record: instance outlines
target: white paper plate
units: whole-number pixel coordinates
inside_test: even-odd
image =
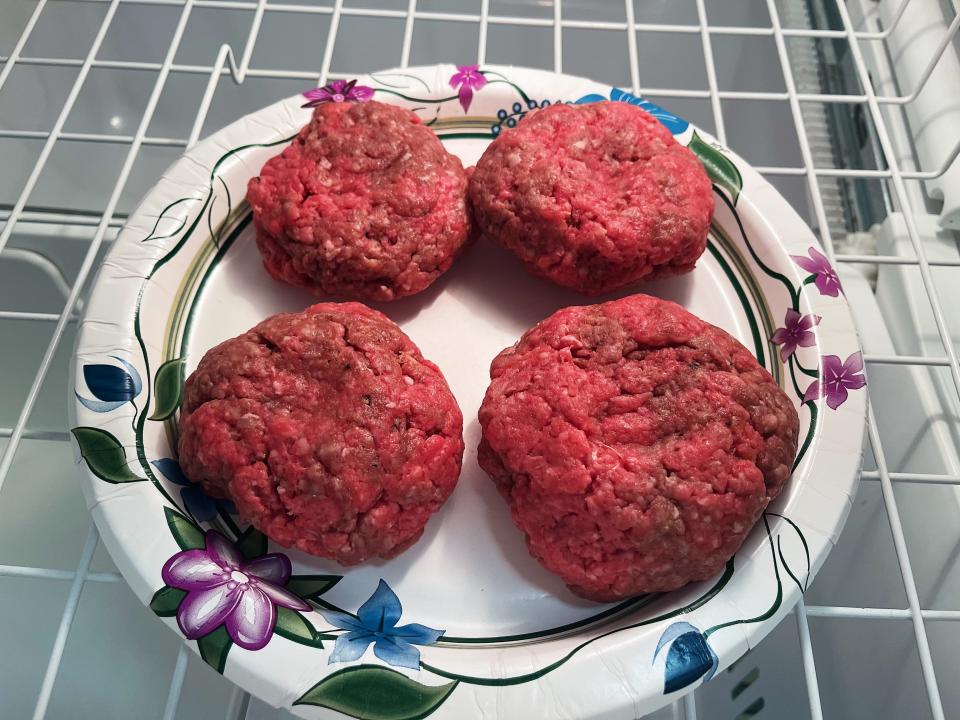
[[[457,718],[635,717],[652,711],[732,663],[767,634],[799,598],[841,533],[857,485],[868,395],[861,385],[860,348],[845,299],[811,232],[781,196],[740,158],[683,120],[641,99],[589,80],[520,68],[484,66],[471,98],[462,97],[456,66],[437,66],[384,72],[358,79],[378,100],[412,108],[468,166],[474,163],[493,136],[538,104],[612,99],[642,105],[701,157],[715,183],[717,208],[708,249],[691,275],[635,288],[674,300],[737,337],[756,354],[797,404],[801,421],[801,447],[793,478],[720,577],[666,595],[601,606],[577,598],[529,556],[502,500],[475,461],[479,430],[476,418],[492,358],[530,326],[562,306],[586,303],[584,298],[528,276],[517,260],[490,242],[477,241],[437,283],[417,297],[381,306],[442,369],[464,413],[466,452],[458,488],[415,546],[395,560],[349,568],[270,545],[292,561],[294,578],[286,580],[282,558],[272,560],[273,574],[240,592],[247,604],[268,580],[311,601],[310,611],[277,610],[276,626],[262,650],[244,649],[223,625],[191,645],[216,669],[265,701],[307,717],[359,716],[392,720],[430,716]],[[107,547],[131,587],[176,632],[184,590],[165,589],[160,569],[176,554],[192,548],[195,563],[205,559],[204,530],[215,529],[231,542],[237,539],[239,519],[183,482],[174,460],[176,410],[183,378],[211,346],[244,331],[272,313],[304,309],[314,298],[271,280],[261,266],[244,197],[247,182],[310,118],[298,96],[245,117],[199,144],[170,168],[129,221],[101,269],[80,328],[74,368],[74,429],[86,498]],[[779,343],[786,325],[802,336],[793,314],[820,317],[807,347]],[[262,535],[247,530],[238,542],[248,559],[267,551]],[[361,658],[347,662],[330,661],[335,639],[357,650],[369,644]],[[375,634],[361,620],[392,611],[402,618]],[[402,628],[412,622],[445,632],[437,642],[430,633]],[[821,393],[814,387],[820,367],[826,373]],[[355,613],[369,600],[358,620],[331,612]]]

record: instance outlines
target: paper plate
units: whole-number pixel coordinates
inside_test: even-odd
[[[835,273],[809,230],[784,199],[739,157],[679,117],[629,93],[590,80],[522,68],[433,66],[375,73],[338,93],[345,102],[362,100],[361,86],[374,89],[374,99],[411,108],[469,166],[493,138],[544,104],[612,100],[643,106],[700,157],[714,182],[717,207],[707,251],[691,275],[633,288],[673,300],[743,341],[794,400],[800,416],[800,445],[793,478],[721,575],[676,592],[604,605],[579,599],[530,557],[504,503],[477,464],[478,410],[492,358],[526,329],[561,307],[588,301],[528,275],[511,255],[487,241],[476,242],[437,283],[419,296],[380,306],[444,372],[464,414],[466,454],[458,487],[415,546],[394,560],[347,568],[272,544],[183,478],[175,459],[176,418],[183,380],[209,348],[279,311],[300,311],[315,299],[270,279],[258,259],[245,184],[310,118],[298,96],[246,116],[196,146],[170,168],[129,220],[99,273],[80,328],[73,371],[75,436],[86,498],[106,546],[134,592],[177,633],[210,631],[187,642],[214,668],[261,699],[307,718],[351,716],[389,720],[426,717],[470,718],[637,717],[669,702],[729,665],[767,634],[801,596],[838,538],[857,487],[867,403],[859,341]],[[235,568],[233,584],[219,585],[201,577],[187,590],[163,585],[162,567],[185,551],[176,562],[196,563],[200,575],[214,558]]]

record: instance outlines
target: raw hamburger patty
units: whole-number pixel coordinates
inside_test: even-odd
[[[791,402],[747,349],[729,335],[672,303],[641,294],[612,302],[560,310],[523,335],[516,345],[503,351],[491,364],[491,382],[478,415],[483,430],[478,459],[511,506],[513,518],[526,537],[531,554],[584,598],[612,602],[642,593],[666,591],[715,575],[738,548],[768,503],[779,494],[789,477],[797,446],[798,416]]]
[[[269,160],[248,185],[247,198],[253,210],[258,244],[266,268],[273,278],[323,294],[374,300],[392,300],[422,291],[447,269],[468,237],[468,216],[465,197],[467,179],[459,159],[445,151],[435,134],[407,109],[372,101],[360,103],[327,103],[317,106],[312,119],[281,154]]]
[[[210,349],[186,383],[180,423],[179,460],[186,475],[212,496],[233,499],[241,516],[280,544],[352,565],[373,557],[393,557],[416,542],[429,518],[451,494],[459,475],[463,449],[461,412],[440,371],[389,318],[359,303],[321,303],[299,313],[276,314],[246,333]]]
[[[515,129],[504,131],[487,147],[469,182],[469,195],[476,221],[482,231],[516,254],[532,273],[573,289],[590,294],[608,292],[642,279],[663,277],[691,271],[704,249],[714,205],[711,183],[698,159],[649,114],[635,106],[617,101],[578,105],[559,104],[531,112]]]

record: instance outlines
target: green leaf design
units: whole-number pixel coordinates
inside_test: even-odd
[[[305,600],[314,600],[329,590],[341,580],[343,576],[331,575],[292,575],[285,588],[287,589]]]
[[[692,139],[688,146],[698,157],[704,166],[710,178],[713,182],[726,190],[735,206],[742,187],[742,177],[734,163],[721,151],[706,142],[694,131]]]
[[[170,417],[181,404],[184,380],[183,375],[185,358],[176,358],[163,363],[158,369],[154,381],[155,404],[153,413],[149,418],[150,420],[161,421]]]
[[[261,532],[251,525],[238,538],[236,542],[236,546],[247,560],[251,560],[267,553],[267,537]]]
[[[74,428],[71,431],[78,443],[81,454],[91,472],[99,478],[107,482],[114,483],[139,482],[146,479],[133,473],[127,465],[126,453],[122,445],[111,433],[98,428],[82,426]]]
[[[229,651],[233,643],[225,627],[221,625],[209,634],[198,639],[198,646],[202,659],[215,670],[219,673],[223,673]]]
[[[274,632],[278,635],[295,642],[312,647],[323,648],[322,641],[312,626],[301,613],[282,606],[277,606],[277,617]]]
[[[457,685],[457,681],[438,686],[428,686],[412,680],[399,672],[380,666],[365,664],[339,670],[320,681],[295,701],[294,705],[305,704],[328,708],[364,720],[417,720],[429,716],[444,702]]]
[[[176,542],[182,550],[201,549],[205,547],[204,533],[201,529],[179,512],[166,506],[164,510],[168,526]]]
[[[181,602],[187,593],[183,590],[165,585],[155,593],[150,602],[150,607],[157,616],[164,617],[174,617]]]
[[[162,240],[172,237],[182,230],[186,224],[188,219],[187,217],[177,220],[171,217],[167,217],[167,213],[180,204],[191,201],[199,201],[201,198],[189,197],[185,197],[177,200],[171,203],[162,210],[155,223],[149,235],[141,240],[141,242],[147,242],[153,240]],[[157,234],[160,223],[164,220],[172,220],[174,224],[162,234]]]
[[[217,248],[220,248],[221,242],[221,232],[232,212],[232,200],[229,189],[222,177],[217,176],[225,192],[226,200],[226,211],[224,215],[224,219],[214,227],[213,222],[215,202],[218,199],[216,193],[212,197],[207,210],[207,225],[212,241]]]
[[[789,524],[795,532],[802,546],[804,553],[806,566],[802,574],[804,578],[802,582],[798,576],[790,567],[782,550],[781,538],[783,537],[783,533],[778,533],[777,538],[777,551],[784,568],[787,573],[802,592],[806,591],[809,580],[810,572],[810,560],[809,547],[805,537],[799,526],[792,520],[784,515],[770,511],[764,514],[773,515],[779,517]]]

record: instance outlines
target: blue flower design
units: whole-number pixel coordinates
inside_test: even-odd
[[[207,495],[200,486],[187,479],[177,461],[171,458],[162,458],[151,462],[166,478],[177,485],[182,486],[181,493],[181,498],[188,512],[199,522],[207,522],[213,520],[221,509],[231,514],[237,514],[236,507],[232,501],[215,499]]]
[[[491,134],[496,138],[502,131],[504,125],[508,128],[513,128],[531,111],[535,109],[547,107],[553,103],[548,99],[543,99],[538,103],[535,99],[527,98],[525,106],[518,102],[513,104],[511,109],[500,109],[497,114],[497,121],[491,125]]]
[[[96,399],[88,399],[75,392],[79,401],[90,410],[100,413],[110,412],[133,400],[142,392],[142,380],[140,374],[132,364],[117,356],[109,356],[119,362],[123,367],[107,364],[92,364],[83,366],[84,379],[88,389]]]
[[[690,125],[687,121],[669,112],[657,105],[643,98],[638,97],[615,87],[610,90],[609,101],[624,102],[635,105],[648,112],[670,131],[674,136],[682,133]],[[576,100],[574,104],[584,104],[604,101],[608,99],[598,94],[588,94]]]
[[[360,659],[370,644],[374,642],[374,654],[387,664],[419,670],[420,652],[414,645],[433,645],[444,634],[445,630],[437,630],[415,623],[397,627],[402,611],[402,606],[397,596],[385,581],[381,579],[375,592],[358,610],[356,617],[341,612],[318,610],[332,626],[348,631],[337,638],[329,663],[346,662]]]
[[[706,636],[689,622],[677,622],[670,625],[663,633],[654,652],[653,661],[655,661],[662,648],[670,644],[666,657],[664,687],[664,694],[669,694],[690,685],[703,676],[705,682],[712,678],[717,669],[719,663],[717,655],[709,645]]]

